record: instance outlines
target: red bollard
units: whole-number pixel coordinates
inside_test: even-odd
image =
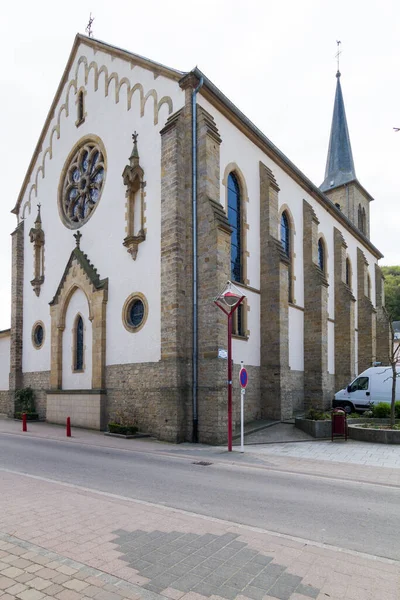
[[[27,422],[26,413],[23,413],[22,416],[22,430],[23,432],[27,432]]]
[[[67,437],[71,437],[71,426],[70,417],[67,417],[66,428],[66,435]]]

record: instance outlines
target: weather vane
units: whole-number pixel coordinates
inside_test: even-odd
[[[340,49],[341,41],[339,40],[336,41],[337,47],[337,52],[335,56],[337,59],[337,71],[339,74],[340,70],[339,67],[339,63],[340,55],[342,51]]]
[[[85,30],[87,32],[88,36],[89,37],[93,37],[92,24],[94,20],[94,17],[93,19],[90,12],[90,14],[89,21],[87,26]]]

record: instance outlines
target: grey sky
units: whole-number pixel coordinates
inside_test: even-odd
[[[200,2],[185,0],[148,0],[142,2],[70,0],[66,3],[43,0],[3,3],[0,9],[0,43],[2,66],[0,105],[2,192],[0,203],[0,330],[10,326],[11,233],[16,225],[16,218],[10,212],[14,205],[35,146],[65,66],[76,32],[84,33],[91,10],[95,18],[93,25],[94,37],[181,70],[189,70],[196,65],[318,186],[323,182],[336,82],[336,39],[342,40],[341,79],[357,177],[375,199],[371,207],[371,241],[386,255],[381,264],[400,264],[400,251],[398,247],[400,133],[395,134],[392,127],[400,125],[400,3],[396,0],[274,1],[204,0]]]

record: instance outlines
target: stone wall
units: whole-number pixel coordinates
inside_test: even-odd
[[[328,360],[327,331],[328,315],[327,304],[328,283],[324,273],[318,265],[318,228],[319,222],[310,204],[303,200],[303,249],[305,289],[304,308],[304,380],[305,408],[316,406],[323,408],[329,407],[331,401],[332,391],[328,386],[327,358]]]
[[[358,301],[357,305],[358,311],[358,374],[369,368],[376,359],[376,311],[372,304],[371,300],[368,296],[368,263],[362,250],[357,247],[357,271]]]
[[[0,414],[10,414],[10,395],[9,391],[5,390],[6,391],[2,390],[1,392],[0,390]]]
[[[42,372],[33,372],[23,373],[23,378],[21,387],[25,388],[29,386],[35,391],[36,401],[36,410],[38,413],[40,419],[46,419],[47,391],[50,387],[50,371],[44,371]]]
[[[340,231],[334,228],[334,266],[335,306],[335,387],[336,391],[346,386],[355,377],[355,319],[354,310],[356,301],[350,288],[346,283],[346,252],[347,246]]]
[[[383,364],[387,364],[391,353],[391,333],[389,321],[389,317],[384,306],[384,278],[381,270],[379,266],[375,264],[376,317],[376,360]]]

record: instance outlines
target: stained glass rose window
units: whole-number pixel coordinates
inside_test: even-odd
[[[103,190],[105,179],[105,153],[101,143],[86,138],[84,142],[78,146],[76,150],[72,152],[63,170],[64,178],[60,192],[60,207],[64,223],[67,227],[76,228],[87,222],[98,204]]]

